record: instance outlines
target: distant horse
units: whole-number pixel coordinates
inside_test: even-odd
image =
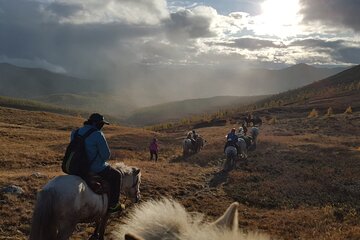
[[[252,126],[250,125],[255,126],[261,126],[263,122],[262,119],[258,116],[253,116],[249,115],[243,118],[243,125],[247,127]]]
[[[205,222],[202,214],[196,213],[188,213],[184,207],[176,201],[164,198],[160,200],[151,200],[136,207],[124,224],[120,225],[118,230],[113,232],[114,236],[118,239],[133,240],[157,240],[161,239],[172,240],[246,240],[270,240],[269,236],[255,232],[249,232],[245,233],[238,228],[238,203],[234,202],[229,206],[222,216],[212,223]]]
[[[258,127],[252,127],[250,131],[250,135],[252,140],[252,144],[250,148],[248,149],[251,150],[255,150],[257,145],[257,139],[260,132]]]
[[[243,125],[247,127],[251,126],[250,125],[251,122],[252,124],[252,116],[253,115],[249,114],[243,118]]]
[[[195,143],[194,145],[190,138],[189,140],[188,138],[184,139],[183,144],[183,156],[186,156],[190,154],[191,153],[196,153],[200,151],[203,148],[205,141],[201,136],[198,136],[195,141]]]
[[[184,138],[183,145],[183,156],[185,156],[189,155],[191,151],[193,148],[193,144],[191,140],[191,139],[186,138],[185,140]]]
[[[253,126],[261,126],[263,122],[261,118],[258,116],[256,116],[252,118],[251,121],[253,124]]]
[[[225,161],[223,165],[223,169],[224,171],[228,171],[232,170],[235,166],[237,159],[237,151],[236,147],[232,146],[227,146],[225,149],[226,160]]]
[[[223,165],[223,170],[225,171],[229,171],[236,167],[236,166],[240,160],[246,160],[247,158],[247,150],[248,150],[246,141],[243,137],[243,132],[239,132],[237,141],[236,142],[234,146],[234,143],[230,144],[231,145],[226,144],[224,151],[226,156],[226,159]]]
[[[107,221],[109,216],[107,212],[108,206],[108,198],[107,194],[96,194],[91,190],[83,179],[77,176],[71,175],[64,175],[56,177],[46,184],[38,194],[36,203],[33,215],[30,236],[30,240],[67,240],[72,235],[77,223],[85,223],[96,222],[96,228],[94,234],[89,238],[93,240],[98,239],[103,240]],[[127,166],[124,164],[117,164],[116,169],[120,171],[122,177],[120,191],[127,196],[131,198],[132,202],[137,202],[140,198],[140,192],[139,188],[141,180],[141,176],[140,169]]]
[[[203,148],[206,141],[200,136],[199,135],[196,139],[196,145],[195,152],[198,152]]]
[[[242,138],[238,138],[238,140],[236,144],[238,146],[239,152],[241,159],[247,159],[247,145],[246,141]]]

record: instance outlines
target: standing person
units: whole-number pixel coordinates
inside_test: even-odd
[[[196,142],[196,138],[197,139],[199,135],[197,134],[195,130],[192,130],[192,137]]]
[[[247,134],[247,132],[248,130],[246,125],[244,121],[242,124],[242,126],[244,134],[245,137]]]
[[[155,155],[155,161],[159,160],[158,159],[158,146],[157,139],[155,138],[153,138],[152,142],[151,142],[149,147],[150,153],[150,160],[153,160],[153,156]]]
[[[105,137],[101,130],[105,124],[109,126],[109,122],[106,121],[103,116],[98,113],[94,113],[90,115],[87,121],[84,122],[82,127],[76,130],[71,133],[71,140],[73,140],[76,134],[83,136],[88,133],[92,132],[85,140],[85,150],[87,155],[90,162],[90,167],[89,171],[96,174],[100,176],[107,181],[110,187],[110,191],[108,195],[108,212],[113,213],[117,212],[121,210],[121,205],[119,204],[120,190],[121,179],[121,175],[119,171],[111,167],[107,162],[110,157],[110,150]]]

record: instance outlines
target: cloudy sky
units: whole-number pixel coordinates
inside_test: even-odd
[[[23,66],[34,66],[85,78],[97,78],[121,82],[123,87],[128,87],[135,83],[148,85],[155,84],[149,78],[161,78],[156,84],[168,81],[176,81],[176,77],[164,78],[162,74],[170,69],[190,69],[192,74],[201,73],[210,68],[222,71],[230,69],[255,67],[280,68],[299,63],[306,63],[318,66],[348,66],[360,63],[360,0],[204,0],[200,1],[150,0],[0,0],[0,62],[7,62]],[[190,78],[183,84],[190,87],[194,77]]]

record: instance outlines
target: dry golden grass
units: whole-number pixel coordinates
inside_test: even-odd
[[[344,113],[347,114],[352,114],[353,112],[351,106],[349,106],[345,111]]]
[[[225,136],[233,126],[201,128],[197,131],[208,141],[202,152],[183,159],[181,144],[186,131],[179,131],[160,133],[140,129],[111,125],[104,128],[112,153],[111,163],[123,161],[127,164],[140,167],[142,171],[142,181],[141,190],[144,200],[169,196],[179,200],[187,209],[204,213],[211,218],[218,217],[233,200],[240,201],[240,226],[247,229],[259,230],[287,239],[360,239],[360,204],[359,200],[360,192],[360,152],[360,114],[355,112],[351,115],[335,114],[330,118],[318,118],[275,116],[281,120],[275,125],[264,124],[260,129],[258,148],[254,152],[250,152],[248,162],[242,162],[239,168],[227,175],[218,173],[221,164],[224,160],[223,147]],[[84,119],[38,112],[31,112],[0,108],[0,189],[12,183],[23,188],[25,193],[19,196],[0,193],[0,239],[26,239],[29,232],[32,211],[37,191],[53,177],[60,174],[60,163],[63,152],[69,140],[70,130],[81,125]],[[148,144],[155,135],[159,140],[160,146],[159,163],[149,161]],[[92,224],[80,224],[72,239],[85,239],[93,229]],[[115,226],[123,221],[123,217],[113,216],[108,229],[108,235]],[[37,171],[41,176],[34,175]]]

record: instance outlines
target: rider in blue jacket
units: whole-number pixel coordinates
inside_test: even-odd
[[[111,167],[107,162],[110,157],[110,150],[105,137],[101,130],[104,125],[108,125],[110,123],[105,120],[103,116],[97,113],[92,113],[88,120],[84,122],[84,126],[79,129],[79,135],[85,135],[85,133],[92,129],[96,130],[88,136],[85,140],[85,148],[88,158],[90,161],[90,172],[94,173],[100,176],[110,184],[110,190],[108,203],[109,209],[108,208],[109,213],[117,212],[121,210],[121,205],[119,204],[120,190],[121,179],[121,175],[119,171]],[[74,137],[75,131],[73,131],[71,135],[71,141]]]
[[[232,128],[230,132],[231,133],[228,133],[226,137],[227,139],[226,143],[224,147],[224,151],[225,153],[225,149],[229,146],[231,146],[235,147],[238,151],[238,148],[237,144],[236,144],[238,140],[238,136],[236,134],[236,129],[234,128]]]

